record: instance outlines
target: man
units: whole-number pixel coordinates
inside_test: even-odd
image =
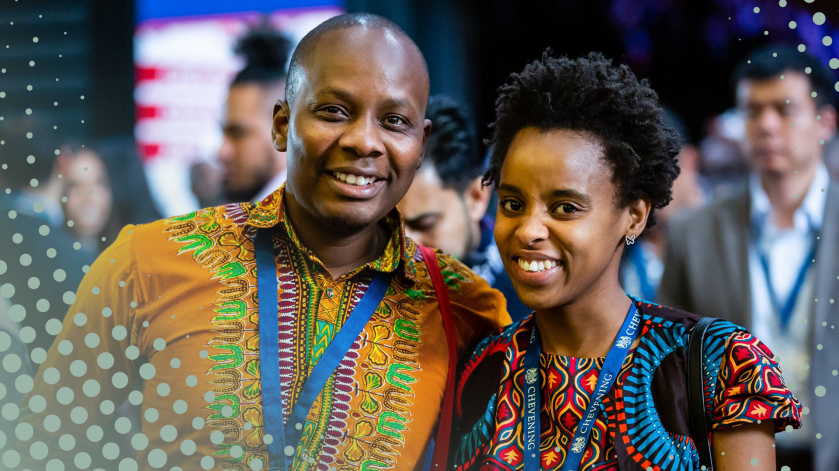
[[[426,264],[413,241],[405,237],[396,205],[410,186],[432,123],[424,119],[429,85],[425,61],[415,44],[393,23],[376,15],[348,14],[325,21],[303,38],[292,58],[285,99],[274,105],[273,143],[288,155],[288,183],[261,202],[216,207],[144,226],[128,226],[87,274],[58,340],[26,400],[20,419],[35,429],[32,439],[16,444],[26,465],[33,441],[45,442],[52,456],[71,459],[81,452],[113,457],[112,432],[90,427],[126,398],[144,406],[142,433],[132,437],[140,466],[248,470],[269,468],[269,449],[287,436],[267,432],[277,426],[298,436],[270,454],[271,470],[287,463],[290,469],[413,469],[419,461],[436,425],[446,384],[449,358],[439,305]],[[488,331],[508,322],[503,297],[456,260],[441,254],[438,259],[448,284],[456,329],[458,355]],[[348,349],[339,353],[340,364],[311,396],[305,389],[342,335],[363,314],[372,315]],[[56,386],[76,391],[72,405],[54,408]],[[71,451],[59,446],[61,433],[79,437]],[[145,379],[142,392],[129,393],[126,387],[137,375]],[[381,303],[365,304],[374,286],[385,297]],[[49,432],[48,413],[60,418],[60,432]],[[314,401],[300,417],[294,407],[306,398]],[[37,408],[38,396],[48,397],[49,408]],[[70,394],[65,392],[57,401],[63,406]]]
[[[705,316],[723,317],[748,328],[776,353],[792,391],[805,407],[803,430],[777,435],[778,463],[796,469],[835,470],[839,462],[839,421],[835,420],[839,378],[835,374],[839,336],[831,304],[839,295],[839,284],[835,278],[839,272],[839,187],[830,181],[822,160],[822,145],[836,130],[836,112],[831,103],[833,82],[830,72],[815,58],[792,49],[776,47],[757,51],[741,64],[735,75],[738,107],[745,114],[746,136],[743,145],[754,172],[745,191],[714,203],[672,227],[661,289],[661,302]]]
[[[225,198],[230,202],[250,201],[259,202],[283,185],[286,178],[286,153],[278,152],[272,144],[269,131],[272,117],[272,107],[275,100],[283,98],[286,79],[286,63],[288,59],[290,44],[288,40],[265,23],[239,40],[237,51],[246,61],[244,68],[235,76],[229,91],[223,125],[223,141],[218,153],[218,158],[222,168],[222,179]]]
[[[507,300],[509,313],[515,321],[532,312],[518,298],[505,271],[493,237],[493,221],[486,213],[492,193],[481,185],[485,161],[478,152],[474,129],[467,111],[458,103],[449,97],[438,95],[430,98],[425,117],[433,122],[433,129],[426,146],[424,162],[407,193],[397,206],[404,219],[407,235],[422,245],[438,248],[460,260],[495,288],[501,291]]]

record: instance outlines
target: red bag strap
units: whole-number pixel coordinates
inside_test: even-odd
[[[451,435],[457,362],[456,335],[449,297],[439,264],[434,250],[427,247],[419,246],[421,252],[428,268],[438,300],[447,341],[449,365],[445,392],[435,442],[435,448],[433,453],[432,470],[445,470],[446,466]]]

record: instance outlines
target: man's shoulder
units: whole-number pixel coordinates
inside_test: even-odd
[[[141,245],[158,243],[162,241],[187,242],[199,242],[205,239],[211,241],[225,235],[231,235],[238,236],[242,234],[254,205],[250,203],[235,203],[220,206],[205,208],[188,213],[157,220],[149,223],[126,227],[125,235],[130,235]]]
[[[492,330],[510,323],[510,318],[506,308],[506,300],[501,292],[492,287],[463,263],[452,256],[435,249],[436,261],[442,273],[455,318],[461,318],[468,322],[472,322],[481,335],[485,334],[488,330]],[[427,265],[417,244],[412,239],[407,239],[406,248],[406,256],[413,264],[418,280],[431,284],[430,276]]]
[[[717,226],[723,217],[743,213],[748,217],[749,197],[748,192],[743,189],[738,189],[718,197],[706,205],[686,212],[673,218],[671,224],[674,231],[683,236],[689,237],[693,235],[706,236],[708,231],[715,232],[719,230]]]

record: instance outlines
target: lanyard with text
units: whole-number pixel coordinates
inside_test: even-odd
[[[802,289],[810,266],[815,258],[818,244],[818,232],[808,216],[809,232],[812,237],[812,246],[807,256],[799,270],[793,286],[785,302],[781,303],[772,281],[770,267],[768,257],[761,243],[761,235],[760,224],[755,224],[754,229],[755,237],[754,246],[759,258],[763,271],[770,299],[773,307],[780,317],[780,321],[781,329],[785,331],[787,328],[799,295]]]
[[[634,301],[625,319],[615,343],[607,354],[589,405],[577,426],[561,471],[575,471],[579,469],[591,433],[592,427],[600,410],[603,396],[610,390],[620,371],[629,350],[637,335],[640,322],[640,315]],[[524,358],[525,374],[524,455],[524,471],[538,471],[540,467],[540,444],[541,430],[540,415],[541,407],[540,362],[541,351],[537,326],[534,318],[531,336]]]
[[[277,270],[273,247],[273,239],[269,230],[262,230],[257,233],[255,244],[258,282],[260,367],[262,390],[263,419],[267,432],[273,440],[268,445],[271,471],[284,471],[290,469],[307,415],[314,402],[337,367],[343,359],[383,299],[392,277],[392,273],[377,273],[364,295],[311,371],[288,420],[284,423],[284,416],[279,368],[279,341],[277,292],[278,288]]]

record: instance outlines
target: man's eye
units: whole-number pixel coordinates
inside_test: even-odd
[[[398,116],[389,116],[384,119],[384,120],[386,124],[393,126],[398,126],[407,124],[405,120],[402,118]]]
[[[504,200],[501,204],[502,209],[509,211],[514,211],[512,212],[519,211],[521,208],[521,204],[518,202],[514,200]]]

